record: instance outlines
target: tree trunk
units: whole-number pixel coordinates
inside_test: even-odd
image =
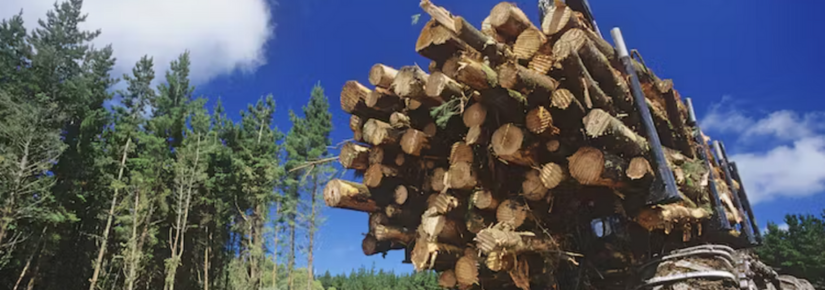
[[[637,134],[629,128],[621,121],[602,110],[598,109],[593,109],[583,119],[584,126],[586,134],[600,145],[604,147],[611,153],[620,154],[629,158],[646,154],[649,150],[647,140]]]
[[[395,93],[388,89],[377,87],[367,95],[365,99],[365,105],[370,108],[384,113],[385,114],[391,113],[403,109],[405,105],[402,99],[398,97]]]
[[[317,172],[313,174],[312,180],[311,207],[311,211],[309,219],[309,227],[308,231],[309,241],[308,245],[307,278],[307,290],[312,290],[313,278],[314,278],[313,271],[313,264],[314,258],[313,256],[314,238],[316,227],[317,212],[316,211],[317,206],[316,203],[317,198],[316,198],[318,183]]]
[[[513,46],[513,50],[516,57],[519,60],[527,61],[531,59],[548,40],[544,33],[538,29],[533,27],[529,27],[522,32],[517,38]]]
[[[132,218],[132,230],[131,235],[129,238],[129,254],[126,261],[127,265],[126,288],[128,290],[133,290],[135,282],[137,279],[137,262],[142,258],[138,256],[137,251],[138,251],[137,246],[138,240],[137,231],[140,209],[140,196],[141,190],[137,189],[134,194],[134,200]]]
[[[21,282],[27,274],[27,273],[32,261],[36,255],[39,256],[40,254],[41,243],[44,236],[47,230],[47,227],[44,227],[42,230],[40,235],[35,245],[34,249],[27,259],[25,264],[12,290],[17,290]],[[31,277],[30,280],[34,280],[34,277]]]
[[[628,165],[626,161],[615,155],[607,153],[595,148],[589,147],[581,147],[574,155],[569,158],[569,168],[571,176],[584,185],[607,186],[613,188],[619,188],[625,186],[626,182],[626,176],[625,171]]]
[[[186,182],[186,191],[184,195],[182,184],[179,189],[179,200],[183,200],[183,202],[179,201],[178,203],[176,224],[174,225],[175,231],[174,240],[169,242],[173,244],[171,248],[172,252],[170,256],[171,263],[167,263],[166,284],[164,289],[173,290],[175,285],[175,280],[177,269],[181,262],[180,260],[184,251],[185,233],[187,229],[188,216],[191,203],[193,189],[198,173],[201,138],[198,134],[195,149],[194,168],[192,168]]]
[[[434,72],[428,77],[425,89],[426,95],[430,98],[438,101],[445,102],[455,98],[459,98],[463,97],[463,85],[450,78],[441,72]]]
[[[425,24],[417,40],[415,49],[420,55],[437,62],[442,62],[458,52],[472,49],[457,37],[451,29],[440,24],[436,19],[432,19]],[[449,23],[453,21],[445,21]]]
[[[370,148],[358,144],[356,143],[348,142],[343,145],[339,155],[339,161],[345,169],[366,170],[369,165],[368,161]]]
[[[101,243],[95,263],[93,274],[90,280],[90,285],[89,290],[96,290],[96,285],[100,272],[106,248],[107,248],[108,240],[113,218],[117,203],[117,199],[119,195],[119,188],[116,187],[113,194],[110,208],[108,212],[106,226],[105,226]],[[128,155],[128,149],[132,140],[128,137],[124,147],[118,172],[117,181],[121,181],[125,167],[125,163]]]
[[[363,125],[363,137],[365,141],[373,145],[381,145],[398,143],[401,132],[395,129],[388,123],[375,119],[370,119]]]
[[[278,253],[280,233],[280,226],[276,221],[273,226],[273,252],[272,257],[273,267],[271,277],[271,283],[270,288],[277,289],[278,262]],[[277,215],[283,214],[280,212],[281,206],[281,202],[278,202],[276,206],[276,211],[275,211]]]
[[[206,230],[208,233],[208,237],[206,246],[204,250],[204,257],[203,274],[204,278],[203,289],[208,290],[210,285],[209,277],[210,259],[210,249],[212,245],[212,234],[209,230],[207,225]]]

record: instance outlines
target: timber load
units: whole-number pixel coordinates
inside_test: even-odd
[[[490,15],[478,26],[426,0],[420,7],[431,16],[415,43],[415,51],[432,62],[425,68],[415,65],[393,67],[377,62],[368,72],[368,84],[353,80],[345,83],[340,95],[341,108],[349,114],[353,139],[341,148],[339,159],[344,168],[356,171],[361,181],[331,180],[323,190],[327,206],[363,212],[368,223],[362,245],[365,256],[401,250],[417,271],[434,270],[440,273],[439,283],[446,288],[471,289],[551,289],[557,283],[559,269],[579,268],[583,259],[598,257],[599,253],[584,253],[580,228],[591,229],[591,220],[604,217],[626,221],[628,229],[670,235],[686,241],[701,234],[701,225],[714,215],[710,184],[715,184],[729,224],[742,220],[731,190],[708,147],[706,137],[695,138],[694,128],[688,125],[688,111],[672,81],[659,78],[641,62],[635,63],[645,100],[658,132],[668,165],[675,178],[681,200],[667,204],[646,204],[646,196],[662,182],[655,174],[651,150],[630,86],[629,75],[624,71],[613,46],[600,37],[582,15],[557,2],[541,23],[533,23],[517,5],[503,1],[491,9]],[[622,259],[621,265],[631,264],[633,253]],[[710,159],[710,169],[702,156]]]

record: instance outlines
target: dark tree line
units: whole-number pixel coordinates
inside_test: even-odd
[[[325,274],[317,278],[325,289],[330,290],[397,290],[431,290],[442,289],[438,284],[438,277],[436,273],[430,272],[426,272],[411,274],[396,274],[390,271],[377,270],[373,268],[368,269],[364,267],[358,269],[354,269],[348,274],[340,274],[333,276],[327,271]]]
[[[208,109],[206,98],[197,96],[189,80],[190,59],[184,52],[161,77],[155,75],[152,56],[140,58],[128,75],[112,76],[115,61],[111,46],[96,47],[91,44],[102,31],[84,31],[79,26],[85,21],[81,0],[69,0],[55,5],[29,33],[20,14],[0,22],[0,289],[313,289],[321,286],[312,280],[312,243],[320,218],[318,193],[332,171],[328,164],[310,162],[329,157],[331,121],[328,100],[319,84],[314,87],[302,112],[290,112],[293,128],[284,135],[273,124],[277,106],[271,94],[242,110],[239,122],[229,119],[219,99]],[[296,270],[296,244],[307,244],[308,268]],[[115,91],[115,85],[122,81],[124,89]],[[110,109],[103,104],[117,99]]]
[[[790,275],[808,280],[818,289],[825,289],[825,210],[819,218],[813,215],[786,215],[784,221],[788,225],[788,229],[781,229],[774,223],[768,223],[768,232],[764,234],[764,245],[756,249],[759,258],[769,265],[777,269],[777,273]]]

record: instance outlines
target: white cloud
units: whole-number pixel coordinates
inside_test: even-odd
[[[788,224],[786,223],[782,223],[777,226],[780,231],[787,231],[789,228]],[[767,234],[769,231],[770,230],[766,227],[762,229],[762,234]]]
[[[99,47],[112,43],[117,60],[115,76],[127,73],[142,55],[154,56],[157,77],[162,77],[169,63],[185,50],[189,50],[192,63],[191,77],[195,83],[202,83],[218,75],[239,71],[250,72],[265,63],[265,45],[272,36],[274,27],[271,21],[270,6],[266,0],[86,0],[82,10],[89,15],[83,29],[102,29],[102,34],[94,43]],[[52,9],[55,0],[2,0],[0,4],[0,18],[7,18],[23,9],[27,28],[35,28],[38,18],[44,18],[46,11]]]
[[[723,98],[722,102],[713,105],[708,114],[701,122],[702,129],[711,133],[721,133],[732,137],[739,142],[747,143],[749,139],[760,140],[768,139],[780,143],[764,150],[754,150],[732,154],[731,159],[736,162],[752,203],[769,200],[780,196],[793,197],[807,196],[825,191],[825,113],[819,112],[799,113],[787,110],[782,110],[756,116],[732,107],[730,98]]]

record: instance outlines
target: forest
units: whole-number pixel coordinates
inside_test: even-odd
[[[197,95],[189,79],[190,59],[185,51],[161,77],[155,75],[152,55],[141,58],[127,75],[115,76],[112,72],[115,61],[112,46],[95,47],[92,43],[102,32],[81,30],[85,17],[80,0],[58,3],[35,25],[24,26],[22,13],[0,23],[0,204],[0,289],[227,289],[313,289],[312,274],[313,240],[319,221],[319,188],[332,174],[331,164],[302,165],[329,155],[331,121],[328,101],[320,84],[315,86],[301,112],[277,112],[273,95],[263,97],[240,113],[240,120],[229,119],[219,99],[207,109],[207,99]],[[293,124],[289,132],[280,132],[273,124],[273,115],[288,113]],[[296,269],[296,251],[305,251],[307,268]]]

